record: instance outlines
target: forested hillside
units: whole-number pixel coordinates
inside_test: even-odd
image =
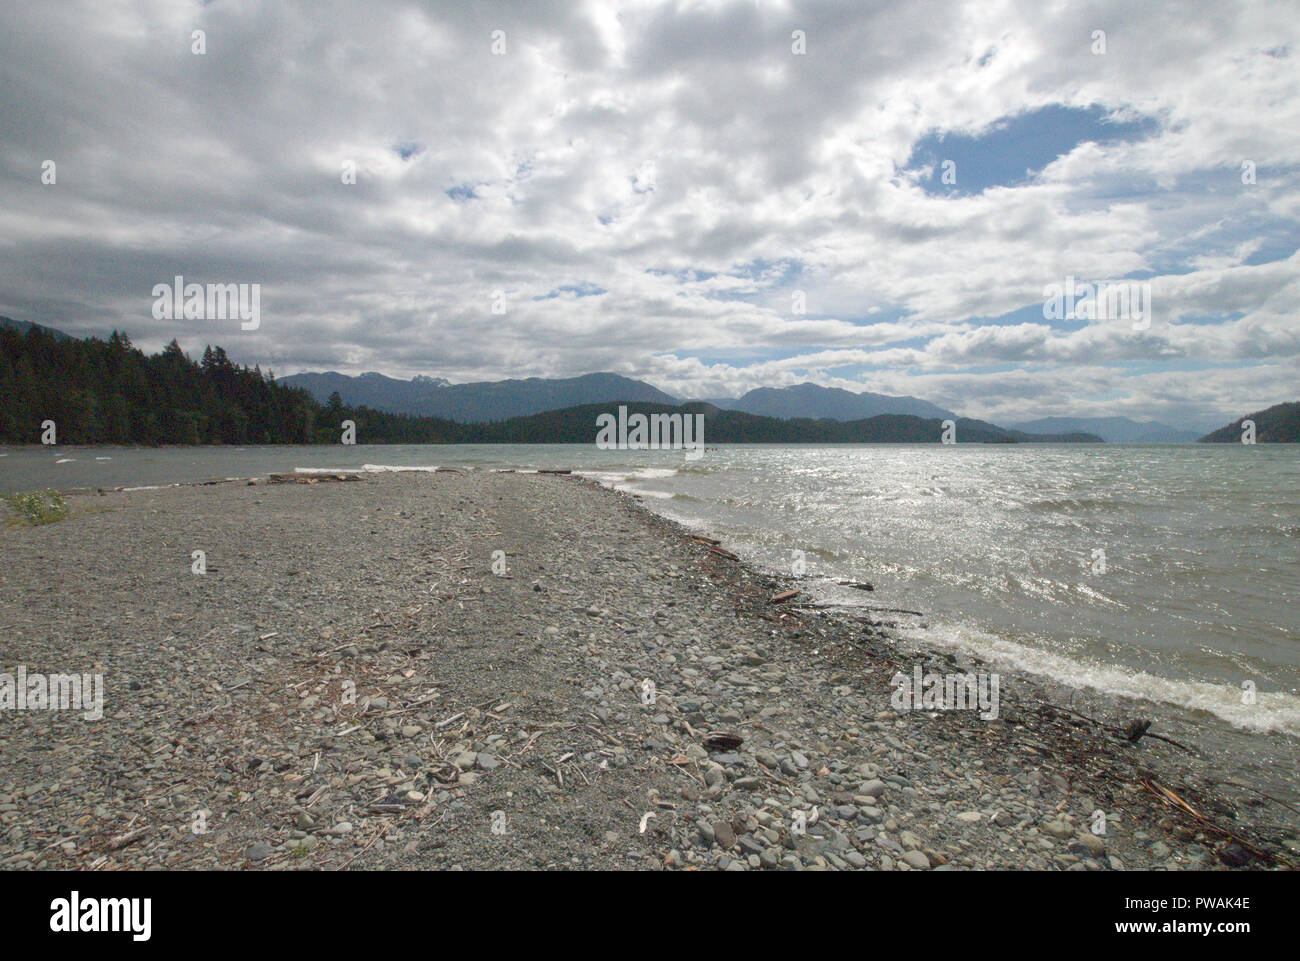
[[[179,444],[308,443],[315,437],[319,407],[304,392],[282,388],[258,369],[234,366],[220,347],[206,349],[200,363],[188,358],[174,340],[160,353],[149,357],[133,346],[126,335],[114,332],[108,340],[61,338],[35,326],[22,334],[11,328],[0,329],[0,443],[39,443],[43,421],[54,420],[59,443]]]
[[[1249,420],[1255,424],[1255,443],[1300,443],[1300,401],[1280,404],[1252,413],[1201,438],[1202,443],[1241,443],[1243,438],[1243,422]]]
[[[460,423],[436,417],[418,417],[344,405],[337,392],[320,405],[307,391],[278,384],[270,373],[231,363],[222,347],[207,347],[200,362],[191,360],[174,340],[160,353],[150,356],[135,348],[126,335],[115,332],[107,340],[67,338],[38,326],[23,331],[0,327],[0,444],[40,443],[44,421],[54,421],[58,444],[296,444],[341,442],[343,421],[355,423],[355,443],[594,443],[599,414],[618,411],[619,402],[581,405],[489,423]],[[891,414],[852,421],[773,418],[696,403],[680,406],[636,401],[625,405],[630,413],[705,415],[704,443],[938,443],[943,429],[940,419]],[[956,420],[956,442],[1100,441],[1090,434],[1031,435],[964,418]]]

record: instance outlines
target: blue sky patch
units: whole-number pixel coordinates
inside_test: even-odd
[[[1159,125],[1150,117],[1134,121],[1111,121],[1103,106],[1071,107],[1055,104],[1001,119],[975,135],[935,130],[918,140],[903,171],[919,176],[926,167],[932,168],[918,182],[927,194],[957,196],[978,194],[991,187],[1025,184],[1050,163],[1085,142],[1135,141],[1155,131]]]
[[[425,147],[417,141],[405,141],[394,145],[392,149],[403,161],[407,161],[423,152]]]
[[[605,294],[607,290],[591,283],[585,282],[577,285],[562,285],[552,290],[545,295],[535,296],[533,300],[544,300],[557,298],[564,293],[570,293],[577,297],[597,296]]]

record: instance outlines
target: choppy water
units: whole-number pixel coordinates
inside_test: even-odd
[[[1212,714],[1248,731],[1300,732],[1300,447],[1264,445],[998,445],[724,446],[688,462],[681,452],[609,452],[586,446],[420,446],[138,450],[67,448],[0,452],[0,489],[142,486],[302,469],[416,466],[571,468],[643,496],[648,507],[718,536],[740,555],[788,573],[802,556],[810,589],[826,601],[917,610],[923,617],[901,616],[900,627],[930,643],[965,647],[1003,664],[1070,683],[1141,696]],[[848,579],[874,584],[871,594],[838,585]],[[1242,696],[1245,681],[1259,691],[1254,704]]]

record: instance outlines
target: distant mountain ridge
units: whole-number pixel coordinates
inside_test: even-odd
[[[6,327],[14,329],[23,334],[33,328],[47,332],[57,339],[64,340],[71,339],[70,336],[56,329],[25,321],[16,320],[0,315],[0,327]]]
[[[700,401],[679,405],[644,403],[599,403],[554,410],[486,425],[466,425],[463,443],[590,443],[594,438],[594,425],[599,414],[609,413],[617,417],[619,406],[626,406],[629,418],[632,414],[703,414],[705,418],[704,444],[785,443],[897,443],[939,444],[943,434],[943,419],[889,413],[852,421],[802,418],[782,419],[721,408]],[[1010,431],[982,421],[959,418],[954,421],[956,443],[1011,443],[1060,442],[1101,443],[1101,437],[1086,434],[1036,435]]]
[[[1252,413],[1202,437],[1200,441],[1206,443],[1241,443],[1243,438],[1242,422],[1249,420],[1255,423],[1255,443],[1300,443],[1300,401],[1283,403]]]
[[[755,388],[729,405],[731,409],[758,415],[781,418],[832,419],[842,421],[860,420],[884,414],[910,415],[922,418],[956,418],[956,414],[927,401],[908,396],[895,396],[866,392],[857,393],[839,388],[830,388],[808,382],[783,388]]]
[[[569,378],[533,378],[453,384],[442,378],[418,375],[407,381],[372,372],[355,375],[327,372],[294,374],[279,378],[280,385],[306,390],[318,403],[326,404],[335,392],[347,406],[418,417],[434,417],[466,424],[500,421],[595,403],[622,402],[679,405],[682,401],[646,382],[611,373],[595,373]],[[782,388],[758,387],[738,398],[720,397],[691,403],[706,403],[719,410],[787,420],[826,420],[848,423],[889,415],[964,422],[958,415],[921,398],[852,391],[804,383]],[[1156,443],[1189,442],[1197,439],[1195,432],[1153,421],[1139,422],[1126,417],[1085,417],[1053,416],[1018,422],[1005,428],[987,424],[1015,441],[1017,434],[1075,439],[1094,436],[1110,443]],[[1257,421],[1261,443],[1291,436],[1281,409],[1296,406],[1283,404],[1250,416]],[[61,340],[79,340],[56,329],[0,316],[0,327],[24,333],[34,328]],[[1241,420],[1199,439],[1216,442],[1240,427]],[[967,419],[967,425],[987,423]]]
[[[345,423],[361,443],[601,443],[600,414],[611,414],[627,428],[629,410],[650,415],[649,424],[678,423],[677,443],[685,441],[683,424],[705,422],[705,433],[691,432],[696,445],[707,443],[1013,443],[1031,441],[1101,441],[1091,435],[1028,435],[970,419],[924,418],[906,414],[887,414],[850,421],[805,418],[781,419],[706,405],[617,400],[569,406],[511,418],[474,421],[388,412],[362,404],[350,407],[333,391],[322,405],[302,388],[279,382],[259,369],[231,363],[222,347],[207,346],[200,361],[191,360],[175,340],[152,356],[133,346],[126,335],[115,331],[109,339],[60,337],[40,327],[0,326],[0,443],[35,444],[48,419],[57,422],[61,444],[328,444],[340,441]],[[566,391],[584,390],[621,395],[637,383],[613,374],[597,374],[565,381],[506,381],[495,384],[448,386],[427,378],[405,384],[434,397],[463,394],[483,413],[501,393],[514,405],[523,390],[527,401],[547,407]],[[359,383],[376,391],[391,387],[393,380],[376,374],[359,378],[325,379],[318,388]],[[635,434],[622,439],[638,445]]]
[[[1154,421],[1139,422],[1123,416],[1099,417],[1083,417],[1055,416],[1010,424],[1015,429],[1031,432],[1073,432],[1078,431],[1095,434],[1108,443],[1194,443],[1199,437],[1198,432],[1174,427]]]
[[[676,404],[676,399],[647,383],[611,373],[596,373],[561,379],[532,378],[450,385],[446,380],[421,377],[406,382],[375,373],[352,376],[331,372],[297,374],[279,378],[281,385],[306,389],[318,402],[325,403],[335,391],[347,406],[365,406],[393,413],[442,418],[464,423],[483,423],[586,404],[621,400]]]
[[[323,403],[336,391],[346,405],[363,405],[387,412],[439,417],[470,423],[505,419],[585,404],[615,401],[679,404],[680,400],[650,384],[611,373],[599,373],[564,379],[535,378],[453,385],[444,380],[417,376],[409,382],[370,372],[354,376],[334,372],[293,374],[279,379],[283,385],[307,389],[317,401]],[[807,383],[781,388],[755,388],[738,399],[719,398],[702,401],[723,409],[782,419],[802,418],[853,421],[885,414],[903,414],[926,418],[956,418],[956,414],[919,398],[850,391]]]
[[[392,378],[376,372],[368,372],[353,376],[331,371],[322,373],[307,373],[278,377],[278,382],[285,386],[306,389],[319,403],[325,403],[333,392],[338,392],[346,404],[367,406],[399,413],[410,413],[405,408],[416,402],[434,387],[447,386],[448,382],[440,378],[416,377],[409,381]]]

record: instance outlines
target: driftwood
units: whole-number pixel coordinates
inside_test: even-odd
[[[916,610],[875,606],[868,606],[859,607],[854,607],[853,610],[868,610],[873,612],[906,614],[920,617],[924,616],[922,612]]]
[[[360,477],[356,474],[339,472],[328,474],[273,473],[269,475],[268,482],[272,484],[292,483],[297,484],[315,484],[321,482],[338,482],[359,481]]]
[[[1135,719],[1124,728],[1123,734],[1126,739],[1132,743],[1136,743],[1147,733],[1153,722],[1145,719]]]
[[[112,838],[107,844],[104,849],[110,851],[119,849],[130,844],[144,836],[147,832],[147,828],[140,828]]]
[[[744,741],[742,736],[732,732],[713,732],[704,737],[704,746],[710,751],[730,751],[738,749]]]
[[[1137,744],[1144,736],[1168,743],[1188,753],[1197,753],[1192,749],[1171,738],[1150,731],[1153,721],[1146,719],[1134,719],[1123,727],[1109,724],[1067,707],[1057,705],[1058,709],[1088,721],[1101,728],[1109,731],[1133,744]]]
[[[797,596],[800,592],[796,589],[792,589],[778,593],[770,598],[769,603],[775,604],[789,600]]]
[[[1162,802],[1187,814],[1206,829],[1230,840],[1266,862],[1279,862],[1290,865],[1289,861],[1275,853],[1262,850],[1238,834],[1220,826],[1211,821],[1189,804],[1171,789],[1156,782],[1154,778],[1140,779],[1138,783],[1156,795]]]

